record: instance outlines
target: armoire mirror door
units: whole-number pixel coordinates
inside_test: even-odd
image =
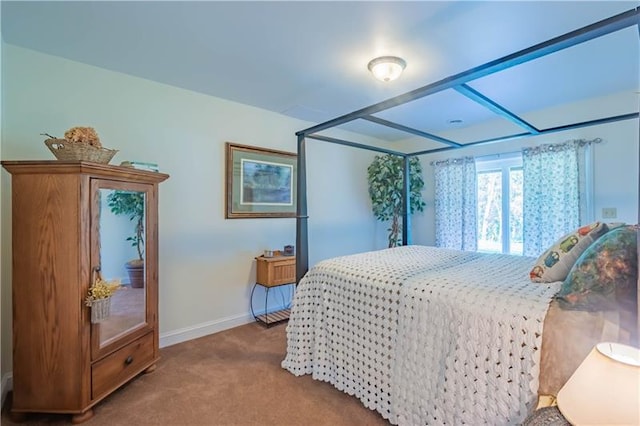
[[[99,276],[106,281],[118,280],[122,285],[111,298],[110,314],[107,319],[92,325],[91,339],[93,360],[148,332],[151,328],[148,322],[147,313],[148,294],[145,243],[147,239],[148,223],[147,206],[151,187],[144,184],[125,183],[94,178],[91,182],[91,233],[91,272],[92,280]]]

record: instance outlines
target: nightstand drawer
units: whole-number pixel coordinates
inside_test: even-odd
[[[94,399],[107,392],[111,391],[139,373],[153,361],[153,354],[154,336],[152,332],[131,343],[92,365],[92,398]]]
[[[257,262],[256,281],[259,284],[266,287],[270,287],[294,283],[296,279],[295,275],[296,265],[296,261],[295,256],[279,256],[271,258],[260,257],[256,258]]]

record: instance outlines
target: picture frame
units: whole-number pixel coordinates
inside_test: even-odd
[[[226,207],[225,218],[229,219],[244,218],[291,218],[296,217],[297,161],[297,154],[289,152],[227,142],[225,167],[226,171]]]

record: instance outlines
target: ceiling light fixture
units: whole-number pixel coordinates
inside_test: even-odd
[[[372,60],[368,63],[368,68],[375,77],[380,80],[386,82],[394,80],[398,78],[406,67],[406,62],[401,58],[393,56],[381,56],[383,57],[378,57]]]

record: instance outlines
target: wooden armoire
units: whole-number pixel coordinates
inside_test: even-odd
[[[170,176],[166,174],[90,162],[89,161],[3,161],[2,166],[11,174],[12,232],[13,380],[12,417],[23,420],[29,412],[69,413],[74,424],[92,418],[94,405],[140,373],[153,371],[159,356],[158,343],[158,185]],[[128,284],[122,257],[131,250],[131,221],[129,217],[120,217],[109,208],[109,195],[117,191],[134,194],[142,201],[144,286],[136,288]],[[84,304],[88,290],[98,271],[106,279],[120,279],[123,285],[112,297],[110,316],[105,321],[92,323],[90,308]]]

